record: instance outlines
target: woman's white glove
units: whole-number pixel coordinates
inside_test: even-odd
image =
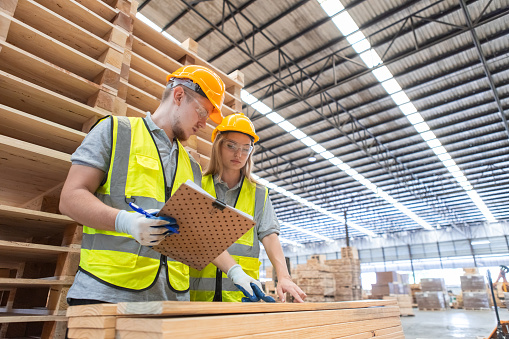
[[[160,243],[168,234],[172,234],[171,230],[165,227],[168,225],[173,226],[173,228],[178,227],[174,219],[172,217],[173,225],[170,218],[164,219],[148,218],[141,214],[137,213],[131,213],[125,210],[120,210],[116,217],[115,224],[115,228],[116,232],[129,234],[142,245],[147,246],[154,246]],[[158,212],[160,210],[154,209],[146,211],[150,213]]]
[[[276,302],[273,298],[265,295],[262,290],[262,286],[259,281],[251,277],[245,273],[240,265],[234,265],[228,270],[227,275],[233,282],[238,289],[243,292],[246,297],[241,299],[244,302],[256,302],[261,299],[267,302]]]

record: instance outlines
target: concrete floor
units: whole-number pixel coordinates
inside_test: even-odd
[[[415,317],[401,317],[402,324],[406,339],[432,339],[455,338],[466,338],[475,339],[479,337],[483,338],[487,337],[496,326],[496,316],[494,310],[477,311],[458,309],[453,309],[445,311],[420,311],[414,307]],[[509,311],[503,307],[499,312],[500,320],[509,320]]]

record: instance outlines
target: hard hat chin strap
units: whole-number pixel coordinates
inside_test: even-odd
[[[195,83],[190,79],[171,78],[167,85],[165,86],[168,88],[173,88],[179,85],[185,86],[195,92],[208,99],[207,95],[205,93],[199,85]]]

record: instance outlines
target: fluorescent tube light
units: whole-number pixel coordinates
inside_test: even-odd
[[[272,109],[270,108],[262,102],[260,101],[258,101],[251,105],[252,109],[253,108],[262,114],[264,114],[264,115],[272,111]]]
[[[317,153],[319,154],[327,150],[322,146],[320,144],[316,144],[316,145],[311,146],[311,149]]]
[[[296,129],[296,127],[292,124],[286,120],[278,124],[279,126],[287,132],[290,132]]]
[[[410,100],[404,91],[401,91],[391,94],[391,97],[397,106],[401,105],[410,101]]]
[[[310,147],[316,145],[317,143],[316,141],[309,137],[306,137],[300,140],[300,141],[304,143],[306,146]]]
[[[392,73],[390,72],[386,66],[382,66],[372,70],[372,73],[379,82],[382,82],[389,79],[393,77]]]
[[[289,133],[293,136],[298,140],[302,139],[308,136],[299,129],[297,129]]]
[[[257,101],[258,101],[258,99],[245,90],[241,90],[241,98],[246,104],[251,105]]]
[[[279,124],[279,123],[284,121],[285,120],[282,116],[275,112],[272,112],[266,116],[269,120],[273,121],[275,124]]]
[[[392,78],[381,83],[384,88],[388,94],[392,94],[397,92],[402,91],[402,89],[398,82],[393,78]]]

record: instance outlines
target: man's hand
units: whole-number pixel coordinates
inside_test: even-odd
[[[282,302],[286,302],[285,293],[290,293],[294,298],[294,302],[304,302],[304,300],[307,296],[292,280],[290,277],[285,277],[278,279],[277,288],[277,293],[279,298]]]
[[[167,235],[175,233],[174,231],[178,228],[175,219],[167,217],[161,218],[160,217],[148,218],[141,214],[137,213],[132,213],[122,210],[117,215],[115,222],[115,231],[122,233],[126,233],[134,237],[141,245],[148,246],[154,246],[160,243]],[[156,214],[159,210],[147,210],[148,213]],[[170,225],[170,229],[166,227]]]
[[[230,278],[240,291],[242,291],[247,298],[242,298],[242,302],[256,302],[261,299],[267,302],[276,302],[273,298],[265,295],[262,290],[262,286],[260,282],[245,273],[240,265],[236,264],[229,269],[227,273],[228,278]]]

